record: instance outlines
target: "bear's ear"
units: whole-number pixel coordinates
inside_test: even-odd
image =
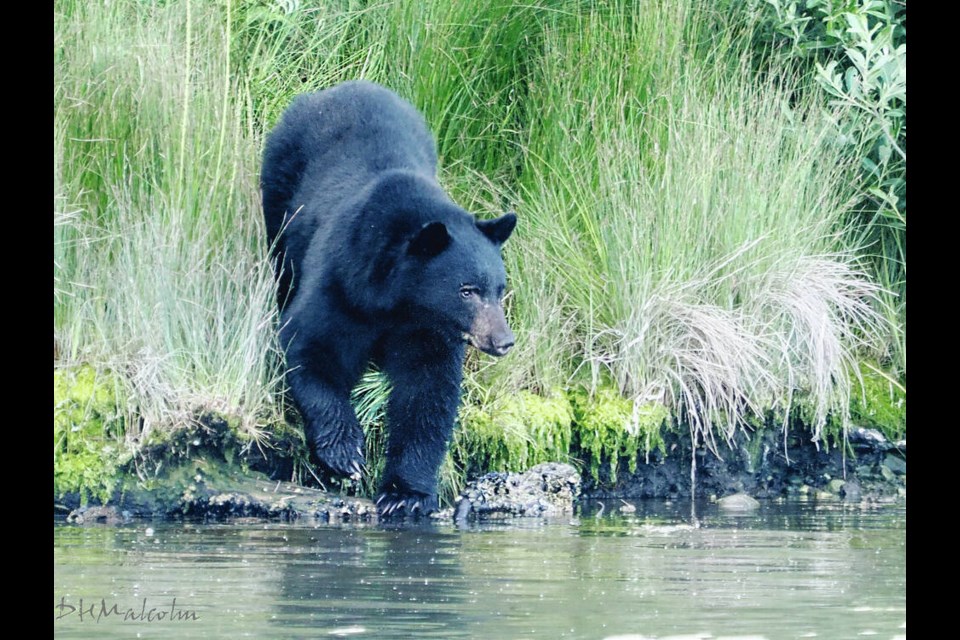
[[[490,220],[477,220],[476,225],[481,232],[492,242],[497,245],[501,245],[508,239],[515,227],[517,220],[517,216],[512,212],[509,212],[498,218]]]
[[[423,257],[433,257],[440,254],[450,243],[451,239],[446,226],[441,222],[431,222],[422,226],[410,243],[407,250],[408,254]]]

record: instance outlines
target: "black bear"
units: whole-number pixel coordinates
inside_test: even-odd
[[[353,81],[295,99],[266,141],[261,180],[264,216],[276,272],[281,319],[280,339],[287,356],[289,390],[304,420],[306,436],[314,459],[333,474],[358,476],[364,467],[364,435],[349,400],[351,391],[370,362],[385,372],[392,386],[387,409],[388,445],[383,482],[377,504],[380,515],[426,514],[437,509],[437,476],[451,436],[458,405],[466,343],[494,356],[504,356],[515,342],[501,304],[506,282],[500,248],[516,226],[513,212],[491,220],[478,220],[452,201],[436,180],[436,145],[425,121],[414,107],[389,90],[368,81]]]

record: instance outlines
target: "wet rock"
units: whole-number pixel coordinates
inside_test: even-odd
[[[460,496],[454,513],[457,520],[461,521],[472,515],[481,518],[512,516],[529,517],[552,516],[572,513],[574,500],[579,496],[581,482],[580,475],[572,465],[561,463],[541,463],[522,473],[489,473],[469,483]]]
[[[850,430],[848,434],[848,441],[857,449],[870,449],[887,450],[894,447],[879,430],[859,427]]]
[[[752,497],[744,493],[738,493],[733,495],[727,496],[717,501],[717,505],[722,509],[732,511],[747,511],[754,510],[760,507],[760,503]]]
[[[190,503],[182,506],[185,513],[200,514],[208,518],[259,518],[289,520],[301,518],[317,518],[326,521],[365,521],[375,518],[375,507],[371,501],[358,498],[345,498],[291,483],[273,483],[258,474],[247,476],[234,476],[231,481],[198,496],[194,496]]]
[[[257,472],[228,471],[219,466],[206,464],[197,458],[189,467],[172,469],[145,486],[132,480],[110,500],[114,506],[95,508],[106,510],[101,513],[91,509],[73,511],[68,517],[68,521],[80,523],[93,517],[114,521],[112,513],[118,513],[117,518],[129,520],[133,517],[179,517],[221,520],[250,519],[292,520],[303,518],[337,522],[375,520],[376,512],[372,501],[360,498],[348,498],[288,482],[279,482]],[[196,481],[197,475],[202,475],[202,481]],[[201,474],[194,467],[203,469]]]
[[[883,466],[889,469],[896,474],[902,475],[906,474],[906,460],[896,455],[888,454],[884,459]]]

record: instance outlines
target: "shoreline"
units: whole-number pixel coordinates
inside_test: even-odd
[[[569,515],[591,501],[606,501],[617,507],[621,501],[691,500],[691,476],[695,478],[694,503],[715,502],[753,506],[750,500],[809,499],[854,503],[894,502],[906,499],[906,442],[892,443],[873,429],[854,428],[849,435],[845,454],[839,447],[817,446],[795,434],[788,435],[785,456],[783,434],[772,429],[737,434],[731,446],[721,445],[719,457],[701,446],[696,451],[696,468],[691,475],[690,434],[664,433],[666,455],[658,450],[639,456],[635,471],[630,474],[622,463],[615,482],[611,480],[609,461],[602,465],[599,482],[566,463],[542,463],[522,473],[492,472],[470,480],[454,504],[429,517],[440,521]],[[106,503],[92,498],[83,506],[78,492],[54,497],[54,513],[78,524],[117,524],[137,518],[195,519],[222,521],[252,518],[283,521],[305,520],[333,523],[378,521],[373,501],[276,479],[278,470],[287,467],[280,454],[236,457],[235,452],[223,452],[224,434],[230,429],[225,422],[208,416],[165,447],[156,447],[126,464],[132,468],[120,478],[120,484]],[[134,466],[144,467],[146,460],[161,461],[148,481],[132,472]],[[176,444],[188,440],[197,446],[178,451]]]

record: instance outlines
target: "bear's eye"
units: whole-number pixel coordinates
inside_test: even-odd
[[[460,296],[464,299],[469,299],[473,296],[478,294],[480,290],[476,287],[467,285],[460,288]]]

